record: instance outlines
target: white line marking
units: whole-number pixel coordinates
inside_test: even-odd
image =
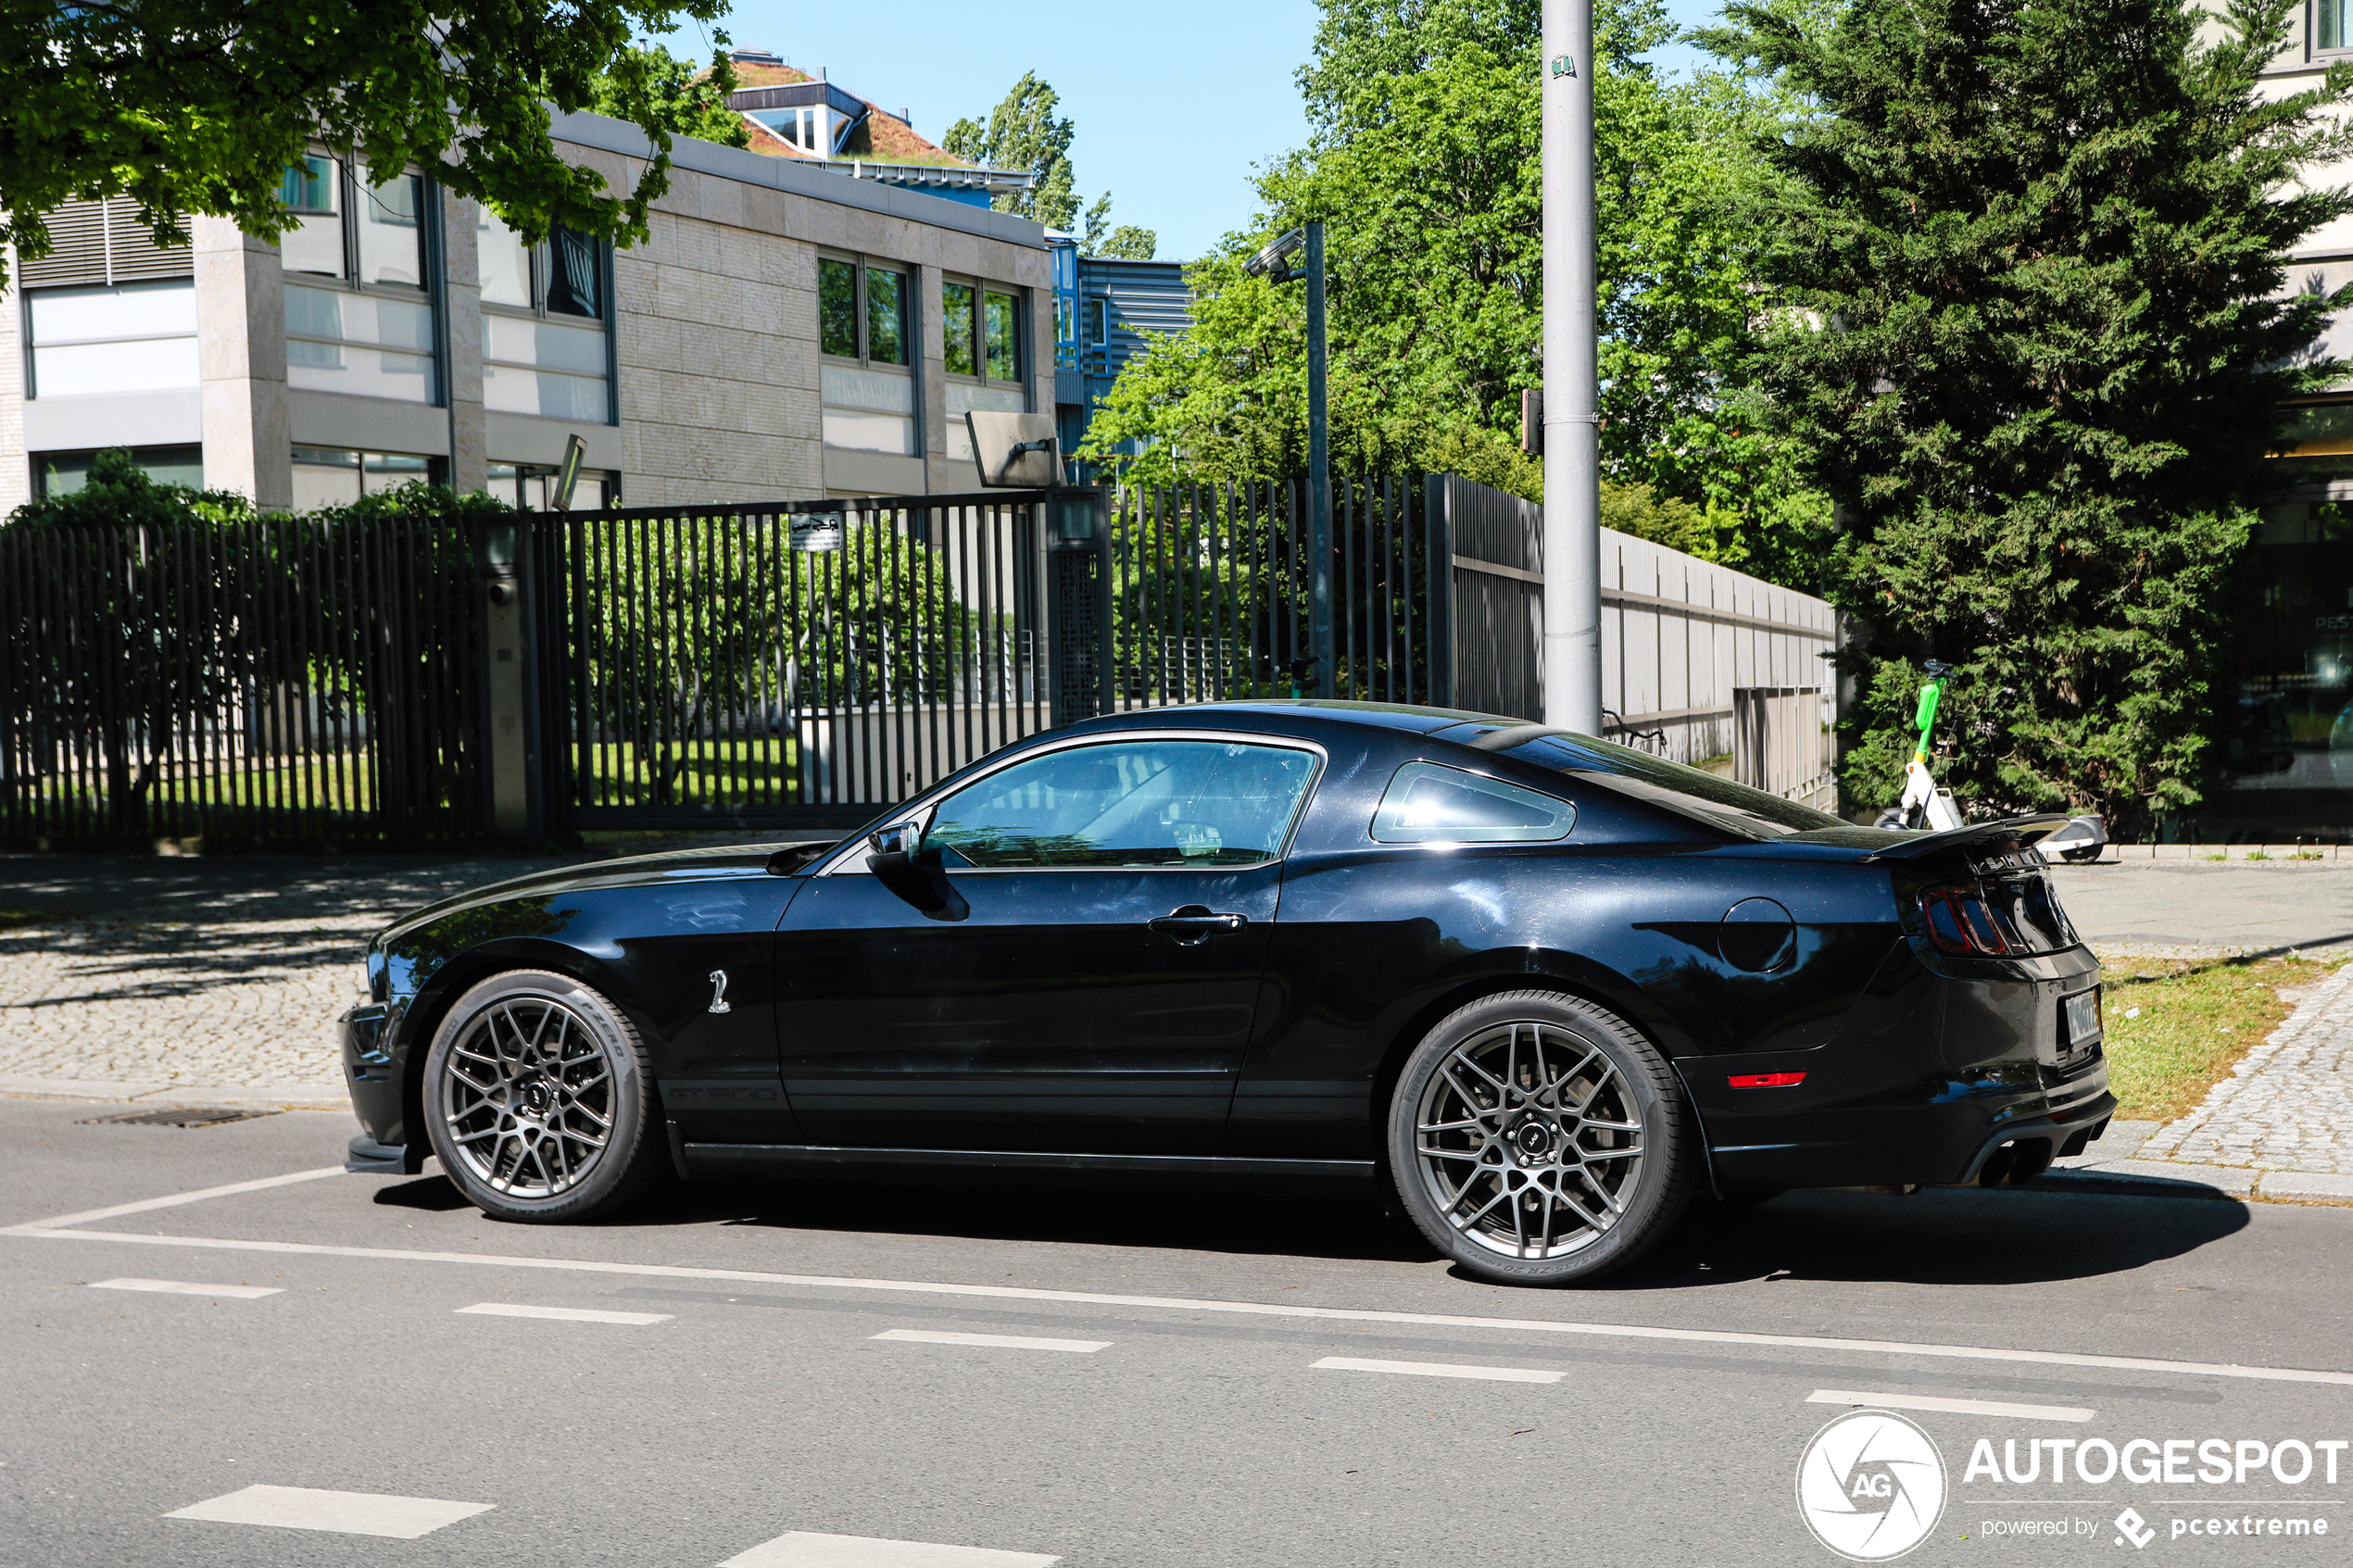
[[[1522,1383],[1550,1384],[1559,1382],[1566,1374],[1560,1371],[1546,1371],[1461,1364],[1419,1362],[1330,1356],[1311,1363],[1311,1369],[1329,1369]]]
[[[211,1198],[289,1185],[346,1173],[339,1165],[201,1189],[54,1217],[13,1227],[9,1231],[42,1231],[208,1200]]]
[[[635,1277],[711,1281],[1221,1313],[1318,1321],[1380,1323],[1677,1342],[1840,1351],[2353,1386],[2353,1373],[2081,1353],[1745,1332],[1138,1296],[951,1283],[798,1274],[755,1271],[258,1240],[59,1229],[56,1221],[1,1228],[0,1235],[149,1246],[571,1272]],[[270,1184],[245,1184],[164,1200],[180,1203]],[[282,1184],[341,1173],[332,1169],[275,1179]]]
[[[1109,1347],[1112,1342],[1045,1337],[902,1329],[893,1329],[870,1336],[876,1340],[900,1341],[1083,1353],[1091,1353]]]
[[[755,1547],[726,1561],[719,1568],[1048,1568],[1061,1561],[1059,1556],[939,1544],[801,1532],[793,1532]]]
[[[169,1513],[162,1517],[412,1539],[493,1508],[493,1504],[257,1485]]]
[[[117,1278],[99,1282],[93,1282],[90,1287],[96,1288],[252,1299],[283,1292],[282,1287],[257,1287],[244,1285],[227,1286],[135,1278]]]
[[[672,1321],[671,1314],[528,1305],[516,1303],[483,1302],[454,1310],[457,1313],[510,1317],[640,1325],[646,1325]]]
[[[1818,1389],[1805,1402],[1863,1406],[2083,1423],[2094,1420],[2097,1412],[2090,1409],[1971,1399],[1883,1392]]]

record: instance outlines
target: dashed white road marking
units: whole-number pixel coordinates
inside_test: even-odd
[[[500,1302],[483,1302],[457,1309],[456,1313],[535,1319],[639,1325],[647,1325],[672,1321],[672,1314],[544,1306]]]
[[[125,1277],[92,1283],[90,1287],[94,1288],[251,1299],[283,1292],[282,1287],[258,1287],[242,1285],[216,1285]]]
[[[169,1518],[412,1539],[493,1508],[493,1504],[295,1487],[257,1485],[163,1515]]]
[[[2348,1386],[2353,1386],[2353,1371],[2206,1362],[2131,1356],[1714,1329],[1173,1298],[932,1281],[800,1274],[761,1271],[192,1236],[88,1231],[69,1227],[91,1219],[340,1174],[337,1167],[0,1228],[0,1236],[124,1245],[446,1264],[497,1269],[533,1269],[623,1276],[784,1286],[857,1291],[1222,1313],[1310,1321],[1391,1323],[1778,1349],[1808,1349]]]
[[[1449,1363],[1434,1363],[1332,1356],[1311,1362],[1311,1369],[1328,1369],[1521,1383],[1550,1384],[1558,1382],[1566,1375],[1565,1372]]]
[[[2082,1423],[2094,1420],[2097,1412],[2091,1409],[1972,1399],[1899,1393],[1853,1390],[1818,1389],[1805,1402],[1862,1406]]]
[[[793,1532],[757,1546],[724,1562],[719,1568],[1048,1568],[1061,1561],[1060,1556],[941,1544],[801,1532]]]
[[[1107,1348],[1112,1342],[1033,1336],[902,1329],[892,1329],[872,1336],[872,1339],[1036,1350],[1089,1353]]]

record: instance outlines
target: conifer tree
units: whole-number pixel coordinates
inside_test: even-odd
[[[2058,807],[2102,811],[2129,830],[2196,801],[2223,583],[2262,498],[2283,400],[2345,373],[2315,346],[2327,314],[2353,301],[2293,285],[2284,256],[2298,239],[2353,208],[2324,167],[2353,151],[2333,111],[2353,92],[2353,67],[2337,65],[2309,89],[2266,98],[2259,73],[2285,44],[2295,0],[2225,0],[2216,15],[2168,0],[1856,0],[1832,22],[1792,0],[1748,0],[1704,41],[1803,106],[1763,148],[1780,177],[1762,188],[1755,216],[1780,311],[1764,346],[1760,384],[1840,511],[1827,591],[1865,633],[1849,657],[1863,696],[1844,771],[1852,805],[1885,804],[1897,791],[1919,660],[1958,665],[1943,730],[1958,747],[1940,774],[1982,814]]]

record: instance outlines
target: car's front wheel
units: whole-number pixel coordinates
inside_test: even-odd
[[[527,970],[502,972],[476,985],[458,998],[435,1033],[424,1067],[422,1107],[428,1137],[447,1173],[467,1198],[496,1219],[544,1223],[581,1219],[617,1207],[640,1193],[666,1166],[643,1042],[623,1011],[597,990],[558,972]]]
[[[1690,1199],[1700,1158],[1686,1126],[1680,1085],[1663,1058],[1633,1026],[1592,1002],[1552,991],[1521,991],[1480,998],[1440,1022],[1407,1059],[1390,1102],[1388,1146],[1390,1169],[1407,1211],[1433,1245],[1475,1273],[1506,1284],[1558,1285],[1591,1279],[1629,1262],[1669,1232]]]

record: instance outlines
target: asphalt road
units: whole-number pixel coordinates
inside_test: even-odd
[[[803,1186],[679,1188],[618,1222],[567,1229],[491,1224],[438,1179],[318,1175],[158,1207],[147,1199],[331,1169],[348,1123],[307,1111],[196,1131],[75,1123],[109,1108],[19,1099],[0,1110],[0,1562],[9,1564],[606,1564],[804,1568],[1446,1564],[1835,1563],[1801,1521],[1795,1479],[1809,1439],[1852,1406],[1978,1400],[1997,1410],[1906,1409],[1941,1452],[1946,1501],[1912,1562],[2115,1561],[2190,1553],[2200,1563],[2341,1562],[2353,1556],[2353,1449],[2320,1450],[2301,1481],[2266,1469],[2271,1448],[2353,1438],[2353,1351],[2342,1286],[2353,1265],[2353,1214],[2343,1210],[2042,1193],[1790,1196],[1746,1214],[1698,1214],[1646,1265],[1597,1289],[1515,1291],[1461,1278],[1378,1210],[1323,1198]],[[2051,1442],[2127,1444],[2183,1440],[2175,1482],[2051,1482]],[[1978,1438],[2042,1465],[2034,1482],[1967,1474]],[[1919,1470],[1848,1459],[1856,1486],[1931,1495]],[[2225,1483],[2195,1480],[2206,1439],[2226,1442]],[[2326,1523],[2328,1536],[2246,1536],[2273,1519]],[[515,1309],[628,1314],[641,1322],[511,1314]],[[194,1286],[179,1293],[106,1286],[123,1279]]]
[[[2054,867],[2053,874],[2062,903],[2085,939],[2102,950],[2191,954],[2329,949],[2337,957],[2353,956],[2353,861],[2253,864],[2138,860],[2119,864]]]

